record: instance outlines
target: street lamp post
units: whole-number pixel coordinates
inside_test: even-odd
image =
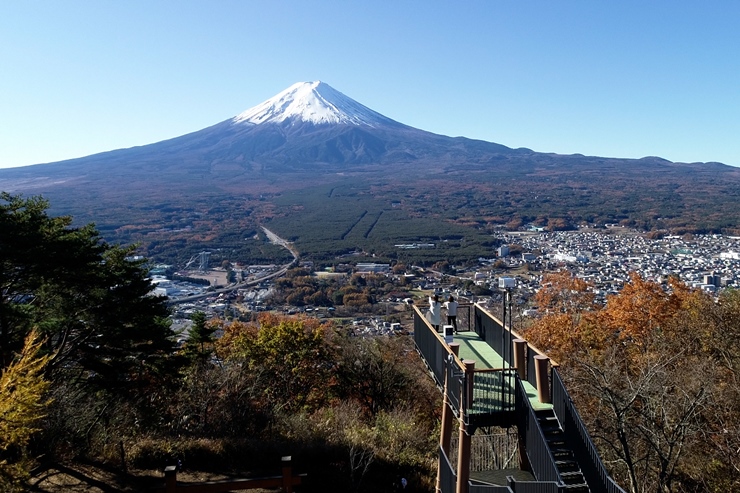
[[[499,280],[499,288],[502,293],[503,314],[502,329],[502,348],[503,370],[501,381],[502,383],[502,409],[504,406],[504,400],[508,404],[509,400],[507,397],[506,386],[506,380],[512,363],[508,360],[512,358],[512,292],[516,285],[516,279],[509,277],[501,277]],[[507,342],[506,338],[508,332],[508,341]],[[508,323],[508,331],[507,330],[507,321]]]

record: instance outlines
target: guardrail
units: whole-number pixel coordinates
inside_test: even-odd
[[[519,432],[524,432],[527,455],[533,472],[538,481],[551,481],[559,483],[562,482],[555,462],[534,411],[529,402],[523,385],[520,380],[517,380],[516,396]]]
[[[465,410],[463,418],[467,424],[470,415],[495,413],[515,410],[514,388],[515,384],[515,371],[511,369],[483,369],[475,371],[473,377],[472,395],[470,395],[467,377],[463,363],[451,350],[440,333],[433,329],[418,307],[414,305],[414,341],[419,352],[429,368],[439,388],[444,389],[445,373],[447,371],[447,398],[455,416],[460,417],[461,408]],[[463,406],[464,401],[467,405]]]
[[[468,392],[469,382],[462,363],[445,342],[443,336],[433,329],[418,307],[414,305],[414,342],[440,388],[444,388],[445,372],[449,372],[447,376],[447,399],[456,417],[463,410],[462,420],[468,425],[470,416],[514,411],[520,435],[524,438],[529,461],[537,482],[516,482],[511,478],[508,486],[492,487],[470,483],[470,493],[504,492],[519,493],[541,493],[568,492],[572,486],[563,483],[555,461],[530,402],[518,371],[514,367],[513,340],[522,338],[515,332],[504,328],[503,324],[480,306],[476,305],[471,308],[474,331],[496,351],[511,368],[493,369],[477,369],[473,372],[472,395]],[[566,443],[573,453],[592,492],[625,493],[608,474],[589,435],[568,394],[557,370],[557,363],[551,362],[550,371],[542,376],[551,382],[553,409],[563,429]],[[537,387],[536,371],[537,357],[545,355],[527,342],[524,347],[526,364],[524,370],[526,381]],[[444,459],[439,462],[453,468],[441,449]],[[441,490],[445,493],[454,491],[454,485],[451,490]]]
[[[434,330],[423,315],[418,307],[414,304],[414,341],[418,350],[421,354],[432,374],[438,386],[441,388],[444,384],[446,360],[451,352],[444,342],[440,334]]]
[[[516,373],[516,369],[476,369],[474,373],[473,398],[472,408],[470,410],[471,414],[484,414],[514,411],[516,406],[515,397]]]
[[[577,459],[585,479],[593,491],[602,491],[606,493],[625,493],[625,490],[618,486],[608,474],[595,446],[580,416],[571,399],[557,370],[553,368],[551,373],[552,385],[553,409],[560,423],[564,433],[564,438],[573,451]]]
[[[439,447],[439,454],[440,482],[439,487],[441,493],[456,493],[457,476],[454,468],[450,462],[442,447]]]

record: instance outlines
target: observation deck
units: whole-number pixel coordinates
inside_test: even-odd
[[[558,365],[478,304],[459,306],[457,314],[459,332],[454,334],[451,326],[443,326],[441,333],[433,328],[419,307],[414,306],[414,339],[417,349],[444,397],[437,483],[437,493],[507,493],[526,492],[549,493],[625,493],[608,474],[564,386],[557,369]],[[485,449],[490,459],[481,462],[475,449]],[[457,445],[453,448],[454,418],[457,420]],[[494,427],[503,431],[495,435],[480,433]]]

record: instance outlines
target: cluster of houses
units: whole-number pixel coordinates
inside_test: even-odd
[[[618,292],[629,279],[630,272],[636,272],[646,279],[663,283],[674,275],[690,286],[714,293],[725,287],[740,288],[740,238],[721,235],[706,235],[686,237],[668,236],[658,239],[650,239],[638,234],[607,234],[595,232],[549,232],[535,234],[500,233],[498,238],[510,245],[515,245],[524,253],[506,258],[508,267],[515,267],[526,264],[534,271],[555,270],[559,267],[566,267],[578,277],[589,281],[595,286],[597,297]],[[520,289],[533,290],[539,285],[540,277],[535,275],[520,279]]]

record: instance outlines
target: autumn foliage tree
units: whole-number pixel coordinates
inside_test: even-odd
[[[50,357],[40,354],[41,343],[36,332],[32,331],[26,338],[22,351],[18,356],[0,375],[0,490],[5,491],[23,491],[22,483],[28,476],[34,460],[28,454],[27,445],[32,435],[40,429],[40,421],[45,416],[48,400],[46,393],[50,382],[44,378],[43,371]]]
[[[528,340],[542,350],[547,352],[558,361],[567,355],[589,346],[596,335],[590,333],[594,316],[599,307],[594,302],[594,296],[589,283],[572,275],[566,270],[555,273],[549,273],[544,276],[540,287],[535,296],[534,300],[543,316],[533,322],[527,333]]]
[[[536,299],[544,315],[527,329],[525,337],[559,362],[570,392],[613,474],[634,493],[645,491],[730,491],[740,487],[740,461],[737,457],[740,433],[740,394],[737,390],[737,373],[740,344],[740,294],[729,290],[714,301],[707,293],[690,289],[675,278],[662,285],[633,274],[620,292],[608,297],[603,307],[593,304],[591,286],[565,273],[546,276]]]
[[[313,318],[291,318],[267,313],[260,316],[257,324],[232,324],[224,327],[224,336],[218,341],[219,352],[230,362],[238,362],[246,366],[256,379],[266,405],[273,411],[301,409],[305,407],[315,408],[325,402],[329,391],[333,366],[331,338],[332,333],[328,325]]]

